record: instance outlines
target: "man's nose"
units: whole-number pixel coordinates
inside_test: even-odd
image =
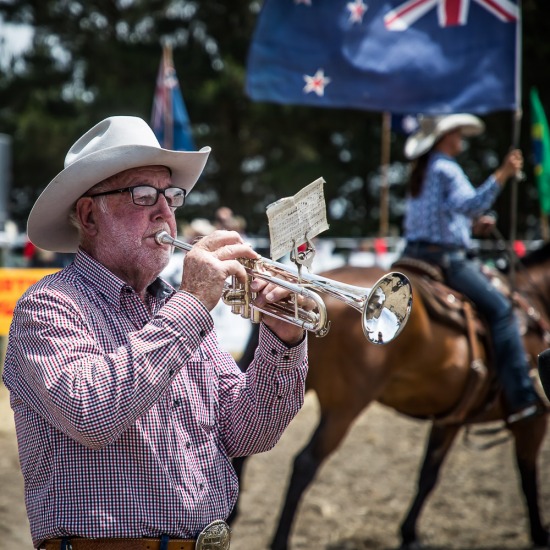
[[[155,213],[155,216],[170,217],[174,216],[174,209],[170,207],[166,198],[164,195],[159,193],[158,199],[156,204],[152,207]]]

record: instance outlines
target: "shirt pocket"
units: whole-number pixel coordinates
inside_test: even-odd
[[[212,431],[215,423],[215,415],[216,391],[215,374],[212,361],[198,361],[192,360],[187,363],[185,382],[189,406],[192,414],[201,427],[208,433]]]

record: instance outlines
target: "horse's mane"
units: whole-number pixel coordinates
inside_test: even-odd
[[[537,265],[549,259],[550,259],[550,241],[539,248],[529,252],[529,253],[520,259],[521,264],[526,267]]]

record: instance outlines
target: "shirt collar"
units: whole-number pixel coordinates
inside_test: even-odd
[[[129,289],[133,290],[130,286],[82,249],[80,247],[74,259],[74,265],[77,272],[86,282],[87,286],[97,289],[114,307],[119,307],[122,294],[127,293]],[[175,291],[173,288],[159,277],[146,289],[148,293],[157,300],[165,300],[171,296]]]
[[[450,160],[455,160],[454,157],[451,156],[444,153],[440,151],[434,150],[431,155],[430,154],[431,159],[444,158]]]

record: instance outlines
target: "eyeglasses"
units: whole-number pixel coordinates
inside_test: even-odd
[[[133,203],[139,206],[152,206],[156,204],[158,200],[159,194],[163,194],[169,206],[173,208],[177,208],[184,205],[186,194],[186,190],[176,187],[170,187],[166,189],[158,189],[149,185],[140,185],[98,193],[84,196],[92,197],[90,198],[118,193],[130,192],[131,194]]]

